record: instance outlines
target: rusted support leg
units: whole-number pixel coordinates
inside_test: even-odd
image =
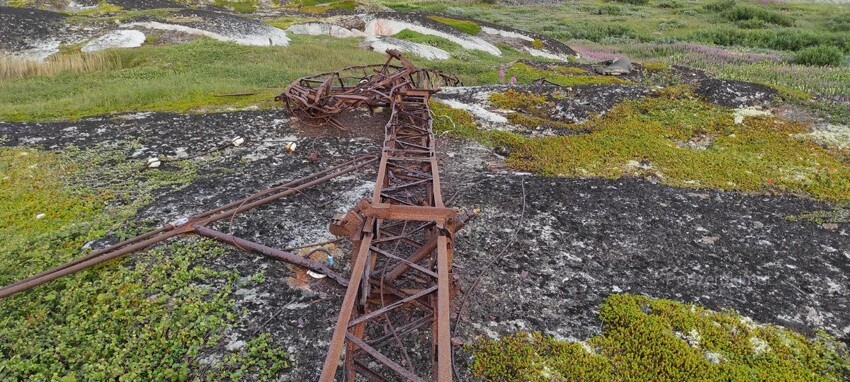
[[[321,273],[326,274],[327,276],[343,286],[348,286],[348,280],[338,274],[322,263],[287,252],[230,235],[202,226],[194,226],[194,232],[202,236],[212,238],[222,242],[230,244],[242,249],[247,249],[258,253]]]
[[[360,288],[360,282],[363,276],[373,236],[372,227],[374,227],[374,219],[368,218],[364,226],[364,236],[361,241],[352,270],[351,276],[338,318],[319,381],[322,382],[333,382],[339,363],[341,354],[348,331],[349,322],[357,300],[357,295]]]

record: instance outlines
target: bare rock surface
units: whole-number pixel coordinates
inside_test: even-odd
[[[110,31],[105,34],[86,43],[81,49],[82,52],[91,52],[115,48],[133,48],[141,46],[145,41],[145,33],[135,30],[122,30],[124,29]]]
[[[60,43],[70,40],[77,40],[76,34],[56,31],[61,30],[66,16],[62,13],[32,9],[0,6],[0,52],[20,57],[40,60],[58,51]]]
[[[444,50],[439,48],[424,44],[416,43],[409,41],[396,38],[381,36],[372,36],[366,38],[362,44],[377,52],[385,52],[389,50],[397,50],[404,53],[411,53],[428,60],[445,60],[450,58],[450,54]]]
[[[850,333],[850,226],[844,221],[824,225],[786,217],[835,207],[799,198],[674,188],[636,179],[611,180],[552,178],[505,173],[496,156],[475,143],[442,137],[438,146],[444,195],[460,208],[481,207],[482,213],[459,233],[456,245],[456,272],[466,290],[483,269],[482,283],[467,303],[460,335],[467,341],[479,336],[496,336],[519,330],[539,330],[563,338],[583,339],[600,331],[596,308],[608,294],[624,292],[696,302],[713,309],[732,308],[757,320],[783,325],[806,333],[819,327],[847,341]],[[58,150],[72,146],[95,148],[135,141],[125,149],[128,158],[141,162],[150,154],[164,157],[204,152],[238,135],[247,138],[243,146],[225,148],[216,154],[194,158],[202,177],[181,191],[159,192],[137,218],[154,226],[228,202],[367,152],[377,154],[386,114],[350,116],[345,122],[352,131],[305,128],[276,111],[259,111],[198,115],[143,113],[99,117],[60,123],[0,123],[2,145],[26,145]],[[292,271],[287,265],[232,249],[211,265],[249,276],[264,268],[267,282],[236,294],[237,305],[246,308],[242,326],[233,328],[231,346],[259,331],[269,333],[274,342],[290,351],[297,363],[281,380],[301,381],[314,379],[321,366],[343,292],[326,280],[312,280],[301,286],[291,283]],[[279,249],[328,239],[327,218],[348,208],[373,188],[374,167],[344,177],[222,223],[214,227]],[[334,267],[346,274],[349,258],[345,254]],[[297,141],[299,150],[288,154],[282,142]],[[505,255],[489,270],[483,266],[503,250]],[[227,352],[226,345],[210,350],[210,356]],[[504,250],[516,234],[517,243]],[[343,253],[348,253],[350,245],[342,244]]]
[[[763,85],[741,81],[718,79],[707,79],[699,82],[697,88],[697,92],[704,97],[709,102],[732,108],[739,108],[761,106],[765,106],[769,104],[778,93],[775,89]]]
[[[347,28],[329,23],[317,22],[304,23],[294,24],[285,30],[293,34],[314,35],[324,35],[342,38],[355,37],[361,37],[365,34],[360,30]]]
[[[142,17],[122,26],[126,28],[141,28],[179,32],[191,35],[209,37],[221,41],[235,42],[242,45],[261,46],[287,46],[290,40],[285,31],[265,24],[257,20],[242,17],[222,12],[218,12],[196,9],[182,9],[177,11],[167,20],[156,17]]]

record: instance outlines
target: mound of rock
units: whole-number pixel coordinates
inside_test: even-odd
[[[763,85],[740,81],[717,79],[706,79],[697,83],[696,92],[705,98],[708,102],[732,108],[761,107],[767,106],[774,99],[778,92],[774,89]]]
[[[324,35],[341,38],[356,37],[360,37],[365,36],[365,33],[361,30],[347,28],[330,23],[318,22],[310,22],[306,23],[292,24],[286,31],[294,34],[305,35]]]
[[[429,45],[416,43],[409,41],[390,37],[378,36],[372,36],[365,39],[363,45],[377,52],[385,52],[388,50],[397,50],[406,53],[411,53],[430,60],[444,60],[450,58],[450,54],[444,50]]]
[[[163,20],[156,18],[151,18],[141,21],[135,21],[122,26],[126,28],[143,28],[157,30],[173,31],[191,35],[206,37],[221,41],[234,42],[241,45],[258,46],[287,46],[290,40],[285,31],[271,26],[266,25],[259,21],[220,12],[190,9],[176,11],[169,20]]]
[[[0,50],[6,54],[28,59],[41,60],[58,51],[59,45],[63,42],[76,39],[76,33],[67,30],[63,27],[66,16],[60,13],[40,10],[0,6]]]
[[[81,51],[86,52],[92,52],[106,49],[117,48],[133,48],[141,46],[145,41],[145,34],[136,30],[121,30],[108,31],[106,34],[88,42],[88,43],[81,48]]]

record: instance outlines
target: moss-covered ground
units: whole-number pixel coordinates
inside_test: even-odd
[[[850,377],[850,358],[846,346],[822,335],[812,339],[795,332],[771,325],[759,325],[733,312],[713,312],[697,305],[627,294],[609,295],[600,308],[599,315],[602,322],[602,333],[583,342],[562,341],[537,333],[517,333],[498,340],[480,340],[470,347],[474,356],[473,373],[487,381],[776,381],[840,381]]]
[[[243,350],[202,365],[202,358],[221,343],[221,336],[228,327],[239,323],[231,295],[239,276],[235,271],[217,271],[203,264],[223,254],[223,248],[210,241],[189,242],[172,242],[128,259],[115,260],[4,300],[0,308],[0,379],[8,381],[139,380],[237,380],[248,375],[260,380],[273,379],[288,363],[288,355],[262,335],[250,339]],[[172,168],[141,171],[143,162],[122,160],[119,149],[101,148],[85,150],[73,149],[58,153],[25,148],[0,148],[0,260],[0,284],[5,285],[79,256],[86,243],[110,234],[120,238],[132,235],[145,227],[122,223],[147,201],[151,189],[180,188],[195,178],[195,169],[186,163]]]
[[[565,136],[529,137],[513,133],[480,131],[466,112],[435,104],[436,128],[479,140],[487,144],[505,147],[510,153],[506,161],[513,168],[545,175],[615,178],[626,176],[651,177],[663,183],[683,187],[704,187],[752,192],[805,194],[823,200],[850,201],[850,167],[847,163],[849,153],[844,150],[823,147],[798,135],[810,131],[807,125],[773,117],[745,118],[741,124],[734,123],[732,110],[706,103],[696,97],[685,87],[664,88],[656,97],[623,102],[604,115],[573,127],[587,133]],[[533,111],[525,120],[542,119],[534,111],[537,104],[546,102],[543,97],[517,94],[505,96],[497,93],[492,96],[497,106]],[[697,140],[703,145],[692,145]],[[556,122],[557,127],[566,127]]]

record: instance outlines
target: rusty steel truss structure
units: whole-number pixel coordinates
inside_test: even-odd
[[[452,380],[452,346],[450,327],[452,316],[452,298],[456,290],[452,270],[454,235],[477,211],[462,212],[445,206],[442,198],[429,98],[443,86],[457,86],[461,81],[437,71],[418,68],[396,51],[388,51],[389,59],[382,65],[359,66],[302,78],[292,83],[275,99],[284,103],[289,113],[309,125],[330,125],[344,127],[334,118],[346,111],[362,108],[390,107],[390,113],[380,158],[373,156],[362,157],[265,190],[243,199],[165,225],[157,229],[102,249],[0,289],[1,299],[61,277],[134,252],[182,234],[196,234],[297,265],[326,275],[346,290],[319,381],[330,382],[340,377],[346,381],[430,380],[448,382]],[[380,163],[373,197],[363,199],[347,214],[333,217],[330,229],[335,235],[348,237],[353,243],[350,278],[343,277],[323,263],[217,231],[208,227],[213,223],[315,186],[376,162]]]
[[[371,381],[403,380],[414,381],[452,381],[452,349],[450,326],[454,280],[452,275],[453,235],[475,212],[463,213],[445,206],[442,197],[429,99],[442,86],[460,84],[457,79],[439,72],[418,68],[395,51],[388,51],[389,58],[384,65],[355,67],[303,78],[294,82],[277,99],[284,102],[291,113],[308,123],[340,125],[333,117],[352,108],[390,106],[390,118],[385,127],[385,135],[374,193],[345,215],[335,217],[331,227],[334,233],[347,236],[354,243],[351,275],[320,377],[320,382],[331,382],[337,377],[339,366],[344,365],[341,375],[345,381],[354,381],[360,376]],[[430,349],[422,349],[424,343],[430,342]],[[418,349],[412,356],[408,349]]]

